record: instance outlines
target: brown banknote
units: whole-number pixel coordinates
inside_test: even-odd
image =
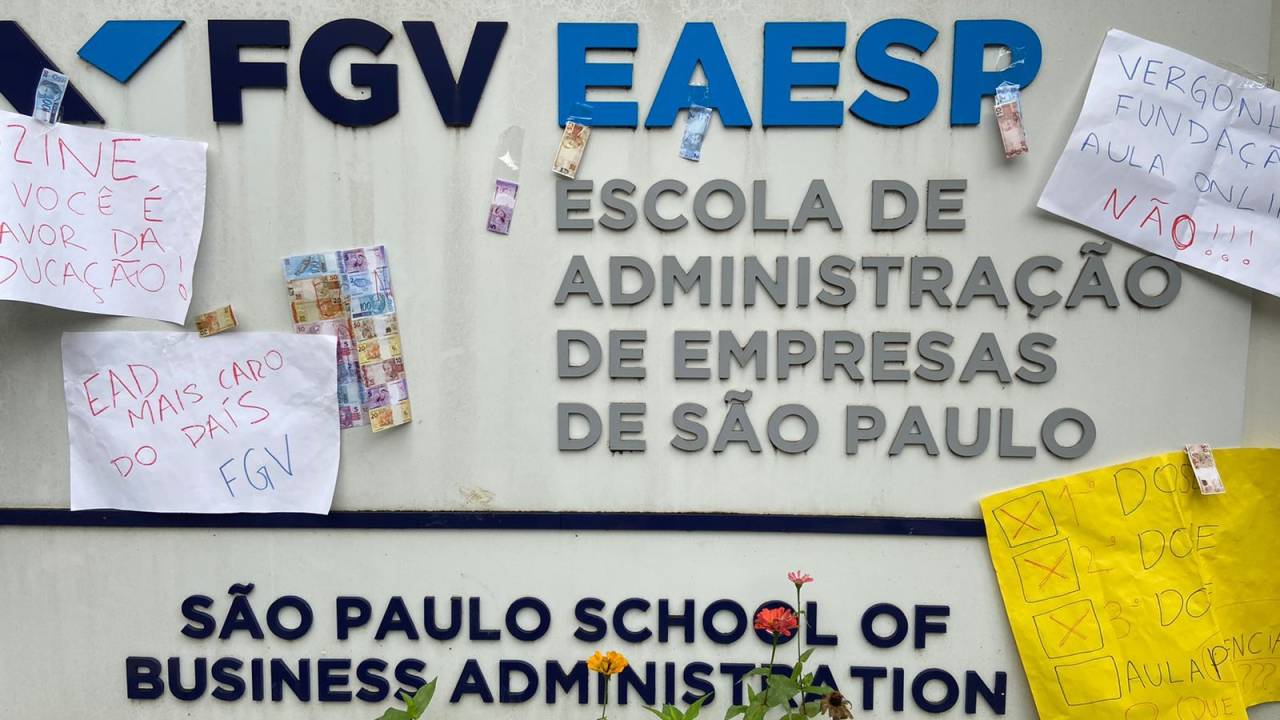
[[[205,337],[233,329],[238,325],[231,305],[227,305],[199,315],[196,319],[196,327],[200,336]]]
[[[591,128],[569,119],[566,124],[560,145],[553,164],[553,171],[557,174],[572,179],[576,177],[590,134]]]
[[[318,302],[322,300],[341,300],[342,296],[340,278],[336,274],[317,277],[296,279],[288,281],[288,290],[291,301],[298,302]]]
[[[1028,149],[1018,101],[995,104],[995,114],[1004,149],[1006,159],[1012,158],[1027,153]]]

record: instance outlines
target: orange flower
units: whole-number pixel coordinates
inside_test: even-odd
[[[789,638],[798,626],[797,616],[789,609],[785,607],[766,608],[759,611],[755,617],[754,628]]]
[[[621,654],[614,651],[609,651],[607,655],[603,655],[597,650],[587,661],[587,665],[589,670],[601,673],[607,676],[615,675],[619,673],[629,665],[628,660]]]

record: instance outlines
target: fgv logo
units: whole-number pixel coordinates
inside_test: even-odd
[[[107,21],[77,53],[85,60],[122,83],[126,83],[184,23],[179,20],[145,20],[141,21]],[[34,103],[34,91],[44,68],[59,69],[14,21],[0,21],[0,92],[20,113],[31,114]],[[63,102],[63,119],[74,122],[102,123],[103,119],[72,84],[67,86]]]
[[[329,69],[334,56],[345,47],[360,47],[379,55],[393,37],[381,25],[362,19],[340,19],[320,27],[308,39],[302,50],[299,71],[303,92],[316,110],[335,123],[356,127],[380,124],[398,113],[398,67],[394,64],[355,63],[350,68],[352,84],[369,89],[367,99],[344,98],[331,84]],[[286,20],[209,20],[208,24],[213,120],[219,123],[243,122],[241,95],[246,88],[287,88],[286,64],[278,62],[246,62],[239,59],[242,47],[290,48],[290,23]],[[460,75],[455,79],[433,21],[406,21],[402,24],[445,125],[470,126],[508,26],[507,22],[478,22]],[[125,83],[181,25],[183,21],[113,21],[106,24],[79,52],[81,58]],[[35,90],[42,68],[59,69],[14,21],[0,21],[0,93],[19,112],[31,114]],[[63,121],[103,124],[104,120],[73,84],[68,86],[63,104]]]
[[[927,66],[889,52],[898,47],[924,56],[938,38],[938,30],[924,22],[894,17],[871,24],[858,35],[852,56],[857,69],[870,83],[896,90],[900,98],[888,99],[868,88],[851,101],[793,99],[794,88],[838,89],[842,61],[801,61],[797,50],[845,50],[847,34],[845,22],[766,22],[763,29],[761,105],[758,116],[763,127],[840,127],[848,115],[877,126],[906,127],[923,121],[939,104],[940,80]],[[339,50],[356,46],[379,56],[394,36],[388,29],[365,19],[339,19],[319,27],[305,40],[297,72],[305,97],[318,112],[335,123],[355,127],[378,125],[398,113],[399,69],[395,63],[351,63],[351,84],[368,90],[367,98],[344,97],[331,83],[330,68]],[[978,125],[982,102],[1004,81],[1027,87],[1038,74],[1043,53],[1038,35],[1024,23],[1005,19],[955,21],[950,87],[950,125]],[[725,126],[752,128],[753,119],[713,22],[688,22],[677,40],[644,122],[645,127],[671,127],[680,112],[695,102],[716,110]],[[288,69],[284,62],[242,61],[242,48],[290,48],[290,25],[288,20],[208,20],[212,120],[219,123],[243,122],[242,95],[246,89],[287,89]],[[454,77],[434,22],[405,20],[402,26],[445,125],[463,128],[471,124],[508,28],[505,22],[477,22],[461,72]],[[631,62],[588,62],[592,50],[637,51],[639,31],[637,23],[559,23],[557,30],[558,121],[563,125],[576,104],[585,102],[591,89],[629,90],[634,82]],[[115,21],[108,23],[79,51],[81,57],[123,82],[145,63],[181,25],[181,21]],[[41,67],[56,67],[13,21],[0,22],[0,93],[21,112],[29,112]],[[594,127],[639,127],[639,104],[630,100],[594,101]],[[104,122],[75,87],[68,87],[63,119],[75,122]],[[986,50],[995,47],[1011,50],[1014,60],[1006,69],[987,70],[984,65]],[[689,84],[699,68],[708,80],[704,87]]]

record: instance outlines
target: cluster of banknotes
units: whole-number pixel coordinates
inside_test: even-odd
[[[44,67],[37,86],[32,116],[35,120],[48,124],[53,124],[59,122],[61,115],[61,106],[68,83],[68,76]]]
[[[571,117],[565,125],[561,141],[553,163],[553,172],[569,179],[574,179],[580,167],[591,133],[591,127],[578,119]],[[711,108],[694,103],[690,105],[689,112],[682,136],[679,153],[682,158],[694,161],[700,161],[703,142],[710,125],[712,113]],[[503,181],[499,181],[499,191],[495,193],[495,199],[490,212],[490,225],[492,230],[495,209],[499,207],[498,200]],[[510,191],[511,201],[514,206],[514,187]],[[509,213],[506,222],[509,224]]]
[[[1028,153],[1025,130],[1023,126],[1020,99],[1020,89],[1018,85],[1006,82],[997,87],[994,108],[995,115],[1006,159],[1011,158]]]
[[[398,322],[384,246],[371,247],[295,256],[284,259],[284,269],[295,332],[302,334],[321,334],[337,336],[338,401],[340,426],[346,428],[369,424],[375,432],[411,422],[412,417],[405,376]]]
[[[199,336],[205,337],[233,329],[237,326],[237,321],[233,310],[230,304],[199,315],[196,319],[196,326]]]

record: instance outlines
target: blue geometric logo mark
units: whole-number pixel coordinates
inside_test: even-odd
[[[181,20],[112,20],[103,24],[98,30],[79,50],[78,54],[82,59],[101,70],[121,83],[126,83],[163,45],[185,22]]]

